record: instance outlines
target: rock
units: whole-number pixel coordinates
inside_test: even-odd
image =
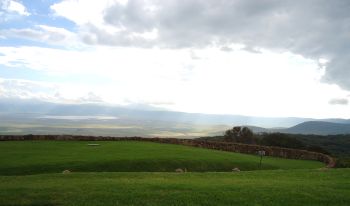
[[[65,170],[61,173],[64,174],[68,174],[72,172],[69,170]]]
[[[183,173],[184,172],[183,169],[179,168],[178,168],[174,171],[178,173]]]
[[[238,168],[234,168],[233,167],[232,172],[240,172],[240,169]]]

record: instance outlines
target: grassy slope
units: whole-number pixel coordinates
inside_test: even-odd
[[[171,173],[89,173],[54,174],[22,176],[0,176],[0,205],[82,205],[86,206],[93,205],[173,205],[266,205],[270,206],[277,205],[334,205],[341,206],[350,205],[350,169],[335,169],[326,171],[318,170],[285,170],[255,171],[235,173],[185,173],[181,174]]]
[[[102,171],[116,171],[120,172],[141,171],[145,172],[154,171],[173,171],[177,168],[187,168],[188,171],[231,171],[233,167],[238,167],[242,170],[254,170],[259,169],[259,157],[252,155],[248,155],[197,148],[177,145],[164,144],[144,142],[133,142],[129,141],[117,142],[92,142],[101,144],[98,147],[86,146],[90,142],[80,141],[12,141],[10,142],[0,142],[0,175],[18,175],[29,174],[52,173],[61,172],[66,169],[73,171],[87,171],[91,172]],[[264,157],[262,169],[296,169],[319,168],[324,166],[321,162],[309,161],[291,160],[268,157]]]

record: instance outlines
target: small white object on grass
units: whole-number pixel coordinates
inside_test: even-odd
[[[72,172],[69,170],[65,170],[61,173],[64,174],[68,174]]]
[[[240,169],[238,168],[234,168],[233,167],[232,172],[240,172]]]
[[[183,169],[179,168],[178,168],[174,171],[178,173],[183,173],[184,172]]]
[[[100,144],[88,144],[88,146],[100,146]]]

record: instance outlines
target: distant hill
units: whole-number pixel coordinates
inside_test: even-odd
[[[267,128],[248,125],[244,125],[251,129],[254,133],[269,133],[276,132],[293,134],[318,135],[331,135],[346,134],[350,134],[350,124],[348,120],[344,120],[340,122],[346,122],[344,123],[339,123],[323,121],[307,121],[288,128]]]
[[[73,122],[82,125],[88,124],[82,120],[86,117],[92,117],[105,116],[112,119],[103,121],[96,118],[95,124],[116,125],[141,126],[146,129],[153,128],[150,134],[159,135],[157,127],[165,131],[171,130],[179,133],[190,132],[183,128],[189,128],[185,125],[202,125],[201,129],[196,130],[195,133],[202,132],[204,128],[208,128],[211,126],[220,126],[221,130],[215,129],[215,134],[221,134],[224,130],[233,126],[248,125],[255,133],[268,132],[275,132],[307,134],[321,134],[321,135],[350,133],[350,119],[321,119],[286,117],[260,117],[236,115],[212,114],[190,113],[166,110],[162,108],[153,107],[149,105],[121,105],[99,104],[88,103],[82,104],[62,104],[35,100],[11,99],[2,98],[0,101],[0,132],[8,132],[17,131],[19,126],[23,127],[27,124],[26,128],[20,128],[21,132],[31,132],[36,133],[38,129],[37,125],[29,131],[27,129],[29,124],[41,125],[42,127],[53,126],[57,126],[58,122],[63,125],[61,129],[66,128],[66,133],[73,133],[67,129],[67,124],[71,127]],[[144,130],[135,133],[137,129],[133,128],[127,131],[126,134],[144,134]],[[74,117],[77,121],[68,121],[66,117]],[[47,131],[42,128],[42,133]],[[80,127],[75,129],[81,129]]]
[[[266,128],[254,126],[246,125],[244,125],[253,131],[255,133],[266,133],[271,132],[271,130]]]
[[[0,99],[0,114],[5,113],[8,115],[14,114],[33,115],[52,115],[59,116],[72,115],[79,116],[94,115],[115,116],[121,119],[130,119],[143,121],[147,120],[175,122],[198,124],[217,124],[233,126],[236,125],[253,125],[257,127],[272,128],[280,127],[284,128],[289,127],[308,121],[315,121],[315,119],[307,118],[285,117],[280,118],[276,117],[260,117],[236,115],[205,114],[197,113],[191,113],[172,111],[146,105],[129,105],[125,106],[121,105],[97,104],[62,104],[32,100],[10,99]],[[323,119],[319,121],[324,121],[338,123],[350,123],[350,120],[344,119]]]
[[[346,134],[350,134],[350,124],[339,123],[320,121],[307,121],[286,129],[276,130],[279,132],[285,133],[300,134],[308,134],[325,135]]]

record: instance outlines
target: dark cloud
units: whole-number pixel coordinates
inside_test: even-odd
[[[242,49],[243,50],[253,53],[262,53],[258,48],[254,48],[247,46]]]
[[[349,52],[350,52],[350,48],[349,47],[349,51],[345,51],[346,50],[342,51],[348,54],[344,54],[336,53],[336,55],[332,59],[326,66],[324,80],[328,82],[334,82],[341,87],[350,90],[350,56]],[[344,44],[348,44],[350,43],[344,42]],[[349,41],[350,39],[350,33],[349,35]]]
[[[119,32],[109,33],[103,30],[91,27],[89,35],[94,35],[93,40],[86,37],[87,43],[103,44],[121,46],[138,46],[149,47],[154,46],[172,48],[199,48],[214,44],[223,48],[232,43],[244,44],[248,50],[257,51],[262,48],[278,51],[287,51],[302,55],[307,58],[315,59],[324,58],[329,60],[326,69],[324,81],[335,83],[346,89],[350,90],[350,60],[349,56],[350,50],[350,0],[307,0],[303,1],[287,0],[282,1],[278,0],[190,0],[183,1],[173,0],[129,0],[126,5],[116,4],[105,11],[104,19],[107,24],[123,29]],[[151,40],[133,36],[136,33],[149,32],[155,30],[159,32],[157,38]]]
[[[349,101],[347,99],[343,98],[334,98],[336,99],[331,99],[329,102],[329,104],[334,105],[348,105]]]
[[[233,49],[227,46],[224,46],[219,49],[222,51],[229,52],[233,51]]]
[[[125,6],[117,3],[105,12],[104,20],[110,24],[118,27],[127,25],[128,31],[139,32],[143,32],[151,30],[154,26],[155,21],[152,15],[152,11],[147,7],[148,5],[142,0],[133,0],[128,2]]]
[[[141,37],[132,35],[129,31],[122,31],[115,33],[110,33],[91,24],[85,25],[85,31],[82,35],[81,33],[82,39],[83,41],[88,44],[95,45],[99,45],[98,44],[110,46],[115,45],[113,46],[135,47],[139,47],[148,48],[154,46],[154,42],[151,41]]]

